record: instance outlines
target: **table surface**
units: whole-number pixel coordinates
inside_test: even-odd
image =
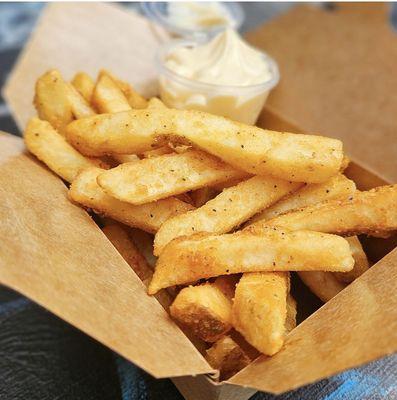
[[[92,400],[122,399],[127,400],[175,400],[183,398],[169,379],[156,380],[132,364],[97,342],[19,294],[0,286],[0,399],[30,399],[51,400],[55,399]],[[397,399],[397,356],[390,356],[358,368],[351,370],[309,386],[278,396],[261,393],[255,394],[251,400],[316,400]],[[38,3],[0,3],[0,87],[2,87],[44,4]],[[269,19],[290,7],[291,3],[243,3],[246,16],[243,32]],[[0,97],[0,129],[20,136],[20,134],[5,105]],[[126,7],[137,9],[137,4],[125,4]],[[396,14],[397,7],[391,7],[391,15]]]

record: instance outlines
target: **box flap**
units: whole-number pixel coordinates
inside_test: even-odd
[[[21,153],[21,140],[0,134],[0,282],[20,292],[117,352],[156,377],[168,377],[208,373],[212,370],[199,352],[175,324],[155,298],[147,295],[143,284],[84,210],[70,202],[67,197],[67,189],[61,181],[32,157]]]
[[[397,58],[397,35],[388,24],[385,4],[347,4],[342,6],[338,3],[332,11],[309,6],[299,6],[249,33],[246,38],[254,45],[265,50],[275,58],[279,64],[281,75],[280,83],[270,96],[265,108],[265,114],[270,111],[272,117],[276,116],[302,131],[310,133],[318,133],[343,139],[348,155],[385,179],[393,182],[397,182],[397,142],[396,138],[397,126],[397,76],[396,72]],[[267,116],[263,115],[260,121],[260,125],[267,126]]]
[[[157,93],[157,76],[155,64],[155,54],[159,45],[168,35],[160,28],[132,11],[127,11],[116,6],[102,3],[52,3],[45,8],[35,29],[16,64],[3,91],[4,96],[21,131],[25,126],[28,119],[35,114],[32,102],[35,82],[40,75],[50,68],[58,68],[67,79],[71,79],[75,73],[82,70],[95,77],[98,71],[103,68],[108,69],[121,78],[128,81],[144,94],[151,95]]]
[[[397,297],[396,292],[397,270],[397,249],[395,249],[353,283],[304,321],[288,335],[283,349],[273,357],[261,357],[232,378],[229,383],[236,384],[274,393],[279,393],[305,385],[397,351]]]

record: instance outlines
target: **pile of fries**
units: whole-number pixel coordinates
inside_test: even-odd
[[[38,115],[29,122],[25,132],[25,144],[31,152],[70,185],[69,194],[71,201],[97,214],[104,233],[147,286],[148,293],[156,297],[202,352],[213,367],[219,369],[221,379],[229,378],[261,353],[270,356],[282,349],[286,334],[296,326],[296,302],[290,292],[290,271],[296,271],[305,284],[325,303],[369,268],[370,264],[357,236],[361,234],[385,237],[397,228],[397,185],[380,187],[366,192],[358,191],[354,182],[342,174],[348,163],[339,140],[318,136],[269,131],[198,111],[169,109],[157,98],[146,100],[129,85],[106,71],[101,71],[95,81],[85,73],[78,73],[71,82],[65,81],[57,70],[51,70],[38,79],[34,101]],[[147,260],[158,257],[154,267]]]

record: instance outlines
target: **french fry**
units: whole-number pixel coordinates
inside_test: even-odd
[[[291,331],[296,327],[297,323],[296,317],[297,315],[297,303],[295,299],[293,298],[291,294],[288,294],[287,301],[287,315],[285,324],[286,332],[287,334]]]
[[[165,104],[158,98],[157,97],[153,97],[148,101],[147,106],[147,108],[150,109],[165,109],[167,108]]]
[[[99,76],[105,75],[111,78],[118,86],[121,90],[128,101],[131,108],[134,109],[142,109],[147,108],[148,104],[147,100],[136,91],[133,88],[130,84],[114,76],[113,74],[106,70],[101,70]]]
[[[339,140],[318,136],[275,132],[235,122],[222,117],[202,112],[190,110],[158,109],[147,109],[127,112],[116,115],[105,115],[71,123],[67,128],[69,140],[79,148],[84,154],[99,155],[110,153],[139,153],[155,146],[157,137],[162,137],[164,142],[174,141],[178,143],[194,145],[238,168],[253,174],[268,175],[291,181],[317,183],[326,181],[340,170],[343,157],[342,144]]]
[[[293,192],[299,188],[301,184],[269,177],[255,176],[251,178],[225,190],[216,197],[201,207],[188,213],[174,217],[166,222],[157,233],[155,239],[154,251],[155,255],[159,255],[165,246],[172,240],[181,236],[187,236],[199,232],[204,232],[220,234],[230,232],[233,228],[237,227],[257,213],[283,197]]]
[[[346,199],[355,193],[356,189],[355,183],[341,174],[337,174],[329,180],[323,183],[306,185],[291,195],[285,197],[273,205],[267,208],[253,218],[250,222],[250,224],[261,220],[268,220],[289,211],[319,203],[327,200],[336,199]]]
[[[124,228],[119,224],[115,223],[110,225],[105,226],[102,230],[109,240],[142,281],[146,287],[149,284],[153,271],[143,256],[139,251]],[[174,298],[166,291],[161,291],[156,296],[157,299],[164,308],[168,310]]]
[[[220,370],[220,381],[228,379],[249,364],[251,360],[241,347],[229,336],[224,336],[217,341],[206,351],[206,355],[205,357],[208,363],[215,369]]]
[[[94,81],[89,75],[84,72],[78,72],[74,77],[71,82],[71,83],[74,87],[83,97],[86,101],[90,104],[95,85]]]
[[[271,226],[284,227],[291,230],[308,230],[345,235],[364,234],[368,235],[393,231],[397,229],[397,185],[389,185],[380,187],[364,192],[357,192],[352,196],[345,200],[331,200],[327,202],[311,206],[282,215],[267,221],[258,221],[246,229],[260,230],[263,228]]]
[[[92,102],[95,108],[101,113],[116,113],[131,110],[131,106],[122,91],[112,78],[111,78],[106,74],[104,73],[99,75],[92,97]]]
[[[212,342],[216,341],[231,329],[231,309],[232,305],[231,300],[214,284],[207,283],[197,286],[190,286],[182,289],[176,297],[170,308],[170,315],[183,326],[187,328],[197,337],[207,342]]]
[[[356,279],[369,269],[370,265],[367,257],[357,236],[347,237],[346,239],[349,243],[352,254],[355,261],[354,267],[351,271],[343,273],[333,273],[339,281],[343,283],[350,283]]]
[[[300,278],[304,283],[318,298],[324,302],[327,302],[346,287],[346,285],[337,280],[334,274],[329,272],[320,271],[306,272],[302,271],[298,273]]]
[[[104,171],[98,168],[90,168],[81,172],[72,183],[69,193],[72,200],[84,206],[92,209],[97,213],[107,216],[126,225],[139,228],[150,233],[155,233],[167,219],[179,213],[185,212],[193,208],[191,205],[174,198],[165,199],[157,202],[154,202],[139,206],[134,206],[128,203],[122,202],[109,196],[101,189],[97,183],[97,176]]]
[[[86,168],[98,166],[107,167],[101,160],[91,159],[82,155],[69,144],[62,135],[61,135],[53,128],[49,122],[41,120],[37,118],[32,118],[29,122],[24,133],[24,138],[26,146],[31,153],[35,155],[38,159],[44,163],[54,172],[69,183],[73,181],[80,171]]]
[[[340,236],[308,231],[286,231],[275,228],[270,228],[265,231],[259,232],[242,231],[232,234],[217,235],[197,234],[187,238],[183,237],[175,239],[164,248],[158,260],[152,282],[149,287],[149,294],[153,294],[163,288],[180,284],[186,284],[204,278],[210,278],[215,276],[248,272],[291,271],[302,270],[313,271],[317,270],[334,271],[350,271],[353,267],[354,263],[348,242]]]
[[[40,77],[36,82],[35,91],[34,103],[40,119],[47,121],[58,131],[63,134],[64,127],[73,120],[73,115],[72,110],[68,96],[68,88],[59,71],[55,70],[50,70]]]
[[[74,86],[69,83],[65,83],[67,92],[68,99],[70,103],[71,109],[73,114],[76,119],[92,116],[96,114],[94,110],[90,106],[81,94],[76,90]]]
[[[248,342],[262,353],[271,356],[278,352],[282,348],[287,331],[286,327],[287,315],[287,299],[289,288],[289,278],[288,273],[282,273],[262,272],[256,273],[244,274],[240,281],[237,285],[232,310],[232,319],[234,328],[241,333]]]
[[[117,167],[105,172],[98,177],[98,184],[110,195],[120,200],[135,204],[142,204],[182,193],[214,183],[223,181],[246,174],[233,168],[219,160],[203,152],[195,150],[190,150],[180,154],[170,154],[143,160],[133,163],[122,164]]]

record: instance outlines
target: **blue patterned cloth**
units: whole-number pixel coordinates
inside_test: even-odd
[[[115,400],[180,400],[183,398],[169,379],[156,380],[121,357],[29,300],[12,291],[0,286],[0,400],[59,400]],[[252,400],[372,400],[397,399],[397,356],[391,356],[383,359],[294,391],[278,396],[260,393],[253,396]],[[44,3],[0,3],[0,87],[2,86],[20,50],[32,29]],[[291,4],[285,3],[244,3],[247,18],[242,30],[247,30],[286,9]],[[0,129],[20,135],[5,106],[0,98]],[[397,7],[393,7],[390,15],[397,23]],[[137,4],[127,4],[128,7],[137,8]]]

